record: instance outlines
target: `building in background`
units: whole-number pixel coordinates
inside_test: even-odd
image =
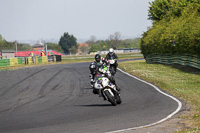
[[[0,54],[1,58],[0,59],[5,59],[14,58],[15,56],[15,50],[1,50],[1,56]]]
[[[77,55],[83,55],[88,54],[89,49],[89,45],[86,43],[78,43],[78,46]]]

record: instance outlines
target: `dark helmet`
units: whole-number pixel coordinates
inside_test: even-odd
[[[96,74],[94,73],[96,72],[98,68],[96,64],[95,63],[91,63],[89,67],[90,70],[92,74]]]
[[[96,62],[100,62],[101,58],[102,57],[98,54],[95,55],[95,60]]]

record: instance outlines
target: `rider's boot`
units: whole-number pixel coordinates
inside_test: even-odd
[[[116,90],[119,92],[122,90],[116,85]]]
[[[91,84],[92,89],[94,86],[94,80],[92,78],[90,82]]]
[[[112,78],[112,82],[116,87],[116,89],[119,93],[121,90],[117,85],[114,79],[115,78]]]
[[[98,94],[98,90],[93,88],[93,92],[94,94]]]

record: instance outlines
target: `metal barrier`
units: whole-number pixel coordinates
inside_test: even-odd
[[[168,64],[179,64],[185,66],[190,66],[195,68],[200,69],[200,58],[199,56],[191,55],[176,55],[168,54],[164,55],[158,54],[150,54],[152,55],[145,56],[146,62],[149,63],[153,63]]]
[[[48,56],[48,62],[52,62],[56,61],[55,56],[51,55],[53,56]]]
[[[58,62],[61,62],[62,60],[62,56],[60,55],[51,55],[53,56],[48,56],[48,62],[56,62],[54,61]]]

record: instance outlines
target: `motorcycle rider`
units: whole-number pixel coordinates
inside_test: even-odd
[[[109,52],[106,56],[105,60],[108,62],[110,60],[116,60],[115,65],[114,63],[115,70],[113,71],[115,71],[113,75],[116,73],[118,64],[118,57],[114,52],[113,48],[111,48],[110,47]]]
[[[95,60],[91,65],[90,63],[89,69],[90,67],[90,72],[91,72],[89,77],[91,78],[91,87],[93,87],[94,80],[95,75],[99,73],[100,74],[104,73],[105,75],[111,82],[112,83],[115,85],[116,85],[117,90],[120,91],[120,88],[118,87],[117,86],[114,78],[111,74],[106,72],[104,72],[100,71],[104,69],[102,68],[108,65],[107,61],[105,61],[105,59],[98,54],[96,54],[95,56]],[[95,94],[99,93],[93,88],[93,93]]]
[[[117,59],[118,61],[118,57],[114,52],[113,48],[111,48],[110,47],[109,52],[106,56],[105,60],[109,61],[107,60],[111,59]]]
[[[90,72],[91,72],[89,77],[91,78],[91,87],[93,87],[93,83],[94,77],[97,73],[99,68],[102,66],[100,65],[107,65],[107,63],[103,57],[102,57],[98,54],[96,54],[95,57],[95,59],[93,63],[91,65],[90,63],[89,69],[90,67]]]

